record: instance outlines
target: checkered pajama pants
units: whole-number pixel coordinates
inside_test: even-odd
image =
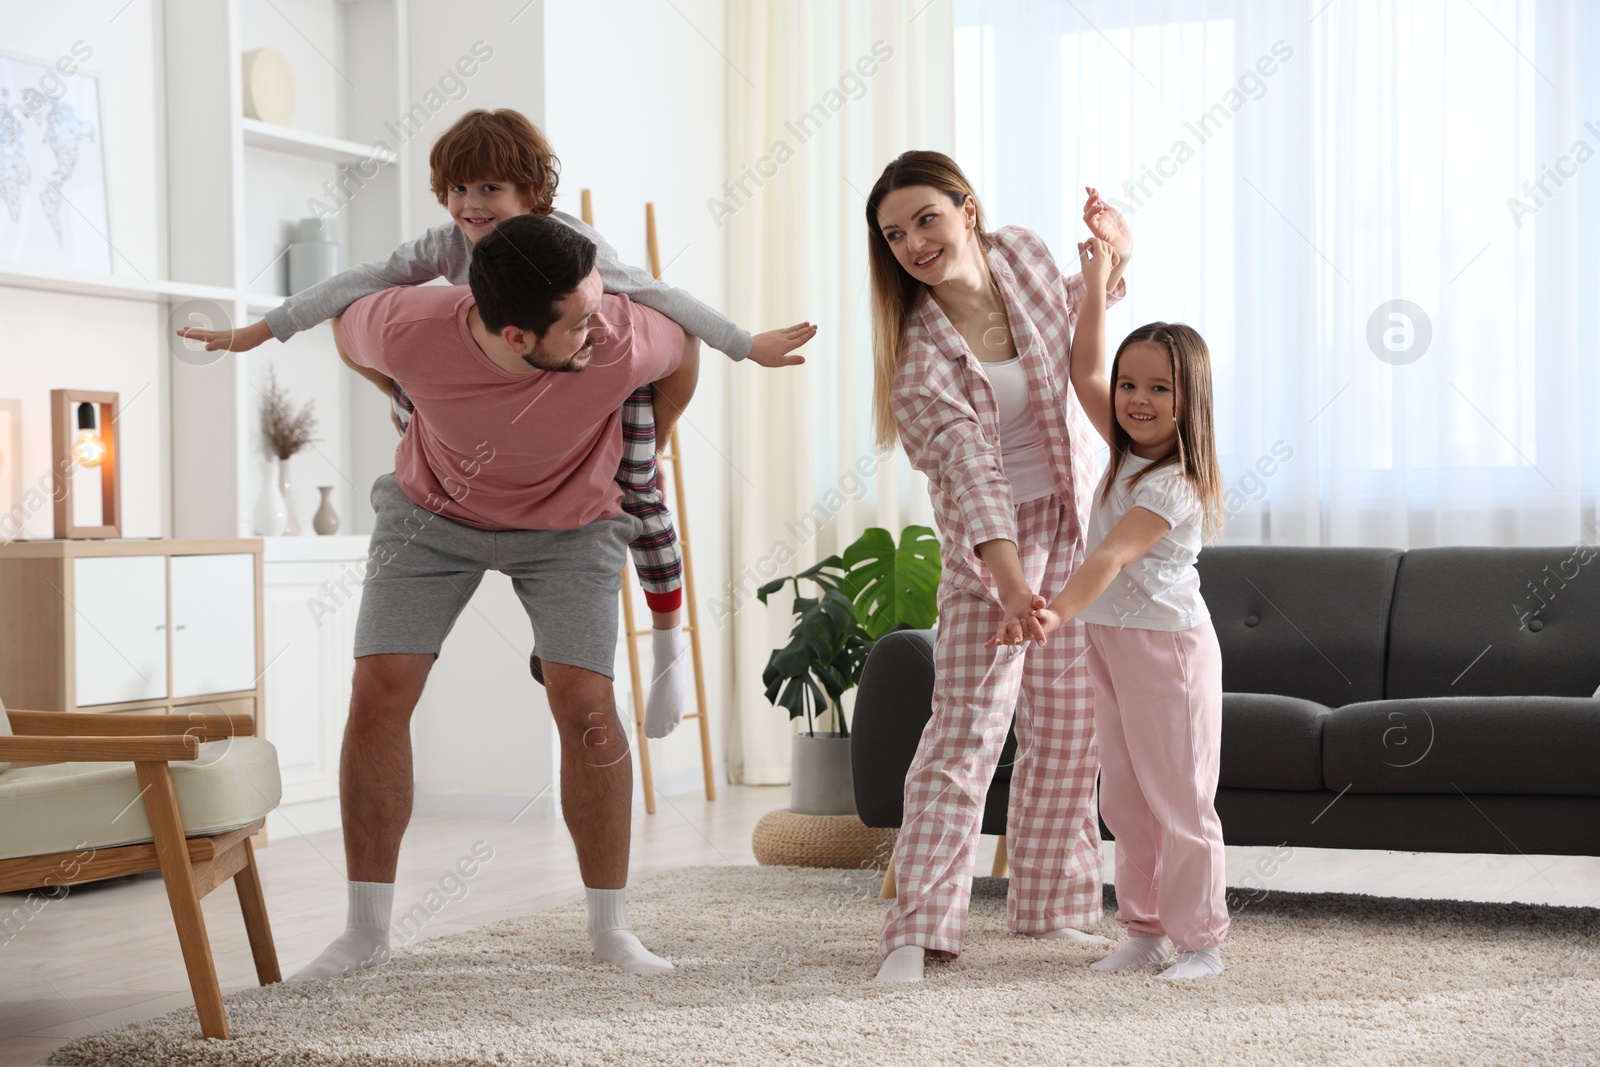
[[[1095,791],[1098,766],[1084,624],[1073,620],[1048,637],[1046,646],[984,648],[1002,618],[998,603],[946,585],[940,590],[940,614],[935,640],[935,686],[930,719],[905,782],[904,816],[895,856],[898,895],[886,914],[880,942],[884,955],[908,944],[959,955],[963,941],[984,802],[1015,710],[1017,757],[1011,782],[1007,843],[1011,867],[1007,926],[1016,933],[1035,934],[1093,923],[1103,916],[1100,842]],[[1073,519],[1054,495],[1016,507],[1020,555],[1027,583],[1048,598],[1059,592],[1082,560],[1081,551],[1063,547]]]
[[[616,480],[623,492],[623,509],[643,522],[643,532],[629,544],[638,578],[651,610],[671,611],[681,604],[682,557],[672,517],[659,487],[655,454],[655,428],[652,405],[652,388],[646,385],[631,393],[622,407],[624,449]],[[392,404],[402,426],[408,426],[414,410],[413,403],[397,383],[392,386]]]

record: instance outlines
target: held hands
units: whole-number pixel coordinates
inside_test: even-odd
[[[818,327],[809,323],[801,323],[791,327],[764,332],[754,336],[748,359],[763,367],[774,368],[804,364],[804,356],[790,353],[815,337]]]
[[[1019,646],[1032,639],[1042,646],[1046,644],[1045,636],[1061,627],[1064,621],[1060,613],[1048,607],[1042,596],[1032,596],[1030,610],[1024,618],[1019,619],[1008,616],[984,647],[993,648],[1003,645]]]
[[[993,648],[1001,644],[1020,645],[1028,641],[1035,641],[1042,645],[1045,633],[1037,616],[1038,611],[1045,608],[1046,600],[1025,587],[1000,594],[1004,617],[994,636],[987,642],[985,647]]]
[[[1087,199],[1084,207],[1083,218],[1091,233],[1110,244],[1115,250],[1120,260],[1124,262],[1131,258],[1133,241],[1130,228],[1121,212],[1103,201],[1095,187],[1086,187]]]
[[[1110,278],[1120,262],[1120,258],[1110,243],[1098,237],[1092,237],[1078,244],[1081,274],[1088,291],[1092,293],[1105,293],[1110,285]]]
[[[204,342],[206,351],[226,350],[233,352],[246,352],[273,338],[265,319],[251,325],[231,330],[210,330],[193,327],[178,329],[177,335],[187,340]]]

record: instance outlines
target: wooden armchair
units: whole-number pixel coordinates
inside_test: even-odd
[[[199,900],[230,878],[235,883],[259,980],[263,985],[282,980],[250,839],[282,797],[275,752],[266,740],[251,737],[253,722],[248,716],[55,713],[11,710],[8,719],[14,736],[0,736],[0,892],[75,884],[159,869],[162,874],[204,1036],[227,1039],[230,1033]],[[109,814],[128,794],[134,798],[114,817]],[[186,827],[179,802],[191,819]],[[143,821],[135,805],[142,798]]]

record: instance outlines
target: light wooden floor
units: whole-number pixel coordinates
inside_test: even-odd
[[[46,905],[11,942],[0,944],[0,1067],[41,1064],[55,1047],[73,1037],[192,1004],[159,874],[76,887],[66,899]],[[579,898],[582,893],[570,840],[559,820],[524,816],[515,821],[441,817],[415,818],[406,836],[395,896],[397,917],[440,887],[440,878],[480,840],[494,850],[494,857],[432,917],[419,936],[438,936]],[[1374,853],[1300,849],[1282,861],[1270,877],[1255,876],[1269,890],[1361,892],[1388,895],[1581,905],[1600,904],[1600,858]],[[632,881],[687,865],[752,864],[750,832],[761,814],[787,806],[787,788],[722,787],[720,800],[710,804],[697,795],[663,798],[656,816],[635,813]],[[301,836],[281,835],[258,856],[283,971],[290,974],[311,959],[342,929],[346,909],[342,852],[337,830]],[[225,993],[256,984],[235,894],[224,887],[205,900],[204,909]],[[1229,848],[1229,884],[1244,881],[1273,850]],[[988,872],[994,844],[986,838],[979,859],[979,873]],[[12,910],[24,896],[0,894],[0,913]]]

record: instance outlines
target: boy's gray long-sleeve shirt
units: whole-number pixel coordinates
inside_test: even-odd
[[[281,342],[338,314],[360,298],[394,286],[420,284],[442,276],[452,284],[467,284],[473,244],[453,221],[435,226],[419,238],[401,245],[386,261],[368,263],[343,271],[291,297],[266,313],[266,321],[273,336]],[[669,317],[690,333],[737,361],[747,357],[752,344],[751,334],[685,291],[654,278],[645,270],[622,263],[613,247],[593,229],[573,216],[556,210],[551,216],[596,243],[598,268],[606,291],[626,296]]]

